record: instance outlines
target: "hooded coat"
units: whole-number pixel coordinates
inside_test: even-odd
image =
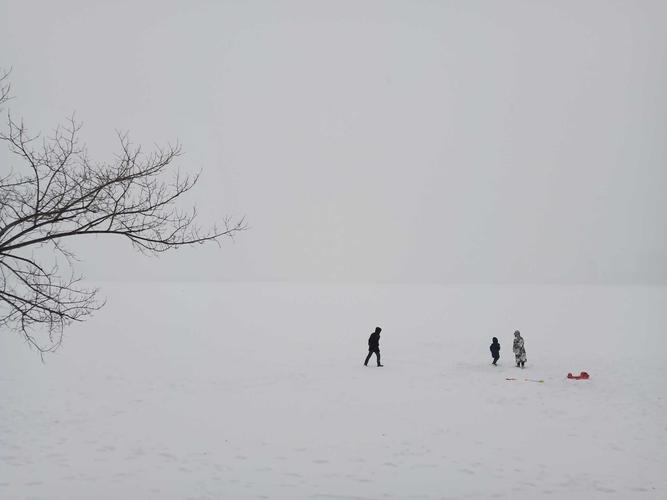
[[[494,337],[492,344],[490,346],[490,351],[494,359],[498,359],[499,357],[500,349],[500,345],[497,339]]]
[[[516,334],[513,343],[513,352],[515,355],[516,361],[517,363],[522,362],[520,363],[525,363],[527,359],[526,357],[526,353],[524,345],[524,340],[520,334]]]
[[[368,342],[369,350],[370,352],[374,352],[379,351],[380,332],[376,331],[370,335]]]

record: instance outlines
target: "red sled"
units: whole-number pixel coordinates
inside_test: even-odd
[[[569,379],[582,380],[586,380],[590,378],[590,376],[587,372],[583,371],[578,375],[573,375],[572,373],[568,373],[567,378]]]

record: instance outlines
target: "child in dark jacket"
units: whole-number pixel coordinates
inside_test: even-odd
[[[490,346],[490,350],[492,355],[493,360],[492,365],[497,366],[496,364],[500,356],[499,355],[500,349],[500,345],[497,338],[493,336],[492,343]]]

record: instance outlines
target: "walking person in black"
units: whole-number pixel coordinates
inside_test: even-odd
[[[493,337],[492,342],[490,346],[490,350],[492,355],[493,360],[492,365],[497,366],[496,364],[500,356],[499,354],[500,350],[500,345],[498,341],[497,337]]]
[[[370,359],[373,353],[375,353],[377,358],[377,366],[382,367],[380,356],[379,344],[381,328],[380,327],[376,327],[374,332],[370,336],[368,342],[368,347],[369,351],[364,363],[364,366],[367,366]]]

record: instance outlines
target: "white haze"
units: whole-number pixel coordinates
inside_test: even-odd
[[[180,139],[186,153],[178,162],[185,171],[203,171],[201,182],[189,201],[197,205],[204,222],[245,215],[251,227],[232,244],[184,250],[157,260],[135,255],[125,241],[91,240],[76,245],[89,279],[396,282],[661,283],[667,282],[666,119],[667,3],[661,1],[419,2],[344,1],[340,2],[104,2],[76,1],[44,2],[0,0],[0,66],[13,67],[14,111],[36,130],[48,130],[73,111],[86,123],[82,133],[95,159],[110,160],[116,147],[115,130],[127,131],[145,146]]]

